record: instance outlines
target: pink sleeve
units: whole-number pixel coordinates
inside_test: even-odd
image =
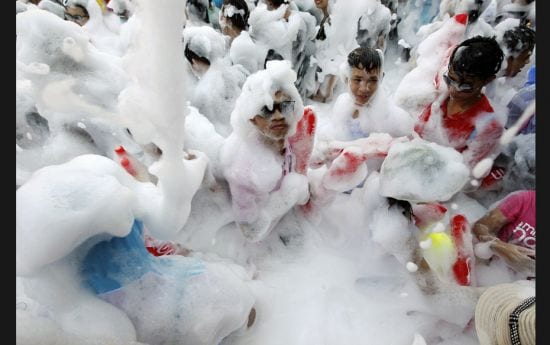
[[[520,192],[514,193],[505,198],[502,203],[498,206],[502,213],[510,222],[514,220],[521,215],[523,209],[523,205],[528,202],[528,192]]]

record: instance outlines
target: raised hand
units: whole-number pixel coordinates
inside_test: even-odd
[[[314,142],[314,136],[317,122],[316,117],[313,111],[310,107],[306,107],[302,117],[297,124],[296,133],[291,137],[289,137],[289,142],[296,157],[296,166],[295,171],[304,175],[306,174],[313,148]]]

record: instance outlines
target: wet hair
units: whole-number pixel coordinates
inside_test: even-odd
[[[202,20],[207,23],[210,23],[208,15],[208,10],[207,6],[203,4],[200,0],[187,0],[186,6],[187,6],[189,11],[192,12],[198,17]]]
[[[191,61],[194,59],[210,65],[210,61],[207,58],[200,56],[194,52],[189,48],[189,44],[187,44],[184,51],[184,54],[186,58],[189,62],[190,64],[194,63]]]
[[[483,6],[484,0],[475,0],[474,3],[473,8],[468,11],[468,20],[469,24],[476,22],[481,12]]]
[[[512,55],[516,55],[521,53],[527,50],[532,51],[535,45],[535,33],[532,29],[525,25],[521,25],[509,30],[504,33],[502,41],[508,50]]]
[[[382,60],[380,55],[378,51],[373,48],[367,47],[360,47],[355,49],[349,54],[347,59],[349,66],[353,68],[353,67],[366,70],[368,72],[375,70],[381,70],[382,64]]]
[[[245,15],[238,13],[234,13],[232,17],[227,17],[227,20],[231,21],[232,25],[241,30],[246,30],[248,27],[248,20],[250,12],[247,4],[245,0],[224,0],[222,5],[229,5],[233,6],[238,10],[243,10]]]
[[[278,53],[273,49],[269,49],[266,56],[264,63],[264,68],[265,70],[268,61],[277,60],[284,60],[284,57]]]
[[[388,208],[390,208],[395,205],[399,206],[403,209],[402,213],[408,220],[412,221],[414,213],[413,215],[412,205],[408,201],[396,199],[395,198],[387,197],[388,204],[389,204]]]
[[[453,51],[450,58],[449,66],[452,66],[455,73],[461,77],[467,76],[471,76],[481,80],[485,80],[496,74],[500,69],[504,56],[500,47],[494,37],[475,36],[460,43]]]
[[[273,7],[277,8],[283,4],[283,3],[287,3],[290,1],[286,0],[266,0],[269,1],[271,3]]]

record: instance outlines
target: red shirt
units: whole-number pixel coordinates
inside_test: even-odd
[[[489,154],[497,145],[500,137],[503,131],[503,126],[494,117],[487,117],[488,121],[479,128],[476,129],[476,122],[488,113],[494,113],[494,110],[485,95],[482,95],[479,100],[471,107],[465,111],[453,114],[447,114],[447,106],[449,97],[442,103],[440,108],[442,113],[442,126],[452,147],[460,152],[470,149],[466,158],[466,162],[472,167],[478,162]],[[432,104],[429,104],[420,116],[415,126],[415,131],[423,138],[427,140],[431,139],[426,130],[426,126],[432,114]],[[437,143],[445,145],[448,143]]]
[[[479,101],[472,106],[472,107],[461,113],[447,114],[447,106],[449,98],[448,98],[442,103],[440,108],[443,114],[443,127],[447,130],[447,134],[450,142],[464,142],[468,140],[475,128],[475,121],[481,113],[492,113],[494,111],[486,96],[482,95]],[[421,115],[415,127],[415,131],[422,137],[424,129],[424,126],[428,121],[431,115],[431,103]],[[454,148],[461,152],[468,146],[464,145],[464,146],[456,147]]]

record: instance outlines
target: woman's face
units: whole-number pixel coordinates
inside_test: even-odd
[[[281,91],[277,91],[274,96],[274,101],[273,106],[270,110],[266,105],[250,120],[259,131],[266,137],[276,140],[286,138],[290,127],[288,121],[288,120],[294,113],[294,109],[295,101],[291,99],[288,95]]]
[[[378,69],[369,71],[355,67],[352,67],[350,80],[349,83],[350,90],[354,97],[355,104],[359,106],[363,106],[367,104],[370,100],[377,90],[379,84],[380,74],[380,70]]]

